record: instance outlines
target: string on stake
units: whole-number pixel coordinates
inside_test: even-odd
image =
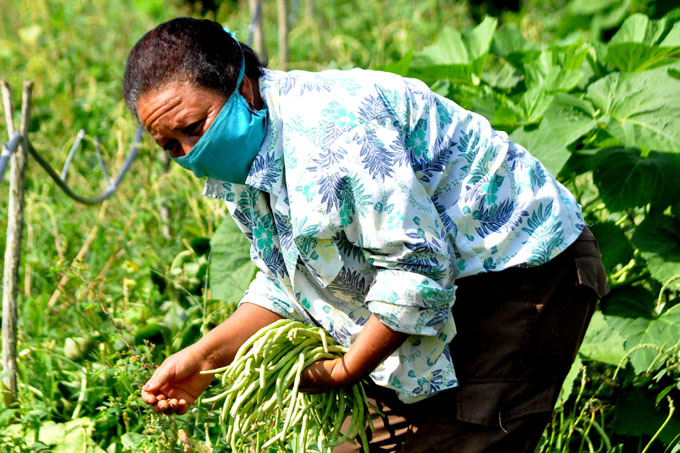
[[[90,205],[97,204],[112,196],[118,188],[120,183],[127,172],[138,153],[143,131],[142,127],[138,125],[134,138],[131,150],[127,156],[113,181],[108,180],[108,176],[104,167],[102,169],[110,185],[102,191],[101,194],[93,198],[84,197],[74,192],[65,182],[61,177],[39,153],[30,142],[28,148],[30,154],[55,182],[60,189],[69,197],[83,204]],[[69,167],[65,167],[66,171]]]
[[[131,150],[121,166],[120,170],[112,182],[102,157],[99,140],[95,138],[95,150],[100,167],[108,186],[96,197],[90,198],[79,195],[69,186],[65,182],[69,167],[75,152],[78,148],[84,135],[84,130],[80,131],[68,155],[60,176],[40,154],[29,141],[28,146],[29,153],[57,184],[67,196],[82,204],[91,205],[100,203],[114,194],[138,153],[139,147],[144,130],[139,126],[136,131]],[[20,132],[16,131],[8,143],[2,145],[2,152],[0,156],[0,182],[1,182],[11,156],[21,143],[23,137]]]
[[[11,156],[13,152],[17,149],[20,144],[22,137],[21,133],[19,131],[15,131],[8,143],[2,145],[2,152],[0,155],[0,182],[2,182],[3,176],[9,162]]]
[[[81,129],[78,133],[74,142],[65,161],[63,168],[62,167],[61,179],[65,182],[71,162],[76,151],[80,146],[80,144],[85,135],[84,129]]]

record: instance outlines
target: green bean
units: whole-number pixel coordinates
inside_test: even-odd
[[[306,449],[307,442],[307,438],[308,430],[307,431],[308,417],[306,412],[302,417],[301,427],[300,432],[300,441],[296,449],[304,453]]]
[[[294,399],[293,404],[289,406],[289,410],[284,423],[283,430],[284,436],[290,426],[293,414],[299,404],[299,400],[297,397],[297,395],[304,363],[304,354],[300,352],[298,363],[295,369],[295,378],[293,383],[293,387],[291,393]]]
[[[215,396],[202,400],[206,402],[225,400],[219,418],[225,434],[225,440],[234,452],[265,451],[276,444],[279,451],[291,448],[295,451],[306,452],[309,444],[315,444],[320,453],[331,453],[333,445],[338,445],[357,436],[361,437],[362,445],[366,447],[367,400],[362,384],[358,384],[347,390],[341,389],[319,394],[300,393],[299,389],[303,370],[314,362],[342,357],[347,349],[332,342],[324,330],[317,327],[306,327],[298,321],[281,320],[257,332],[243,344],[230,365],[207,373],[222,373],[218,378],[226,388]],[[349,415],[353,416],[348,430],[342,434],[343,423]]]

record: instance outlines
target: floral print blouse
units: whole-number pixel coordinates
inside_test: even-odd
[[[458,385],[448,345],[457,332],[450,310],[455,300],[456,278],[518,266],[538,266],[556,256],[578,237],[584,225],[579,207],[572,195],[526,150],[509,140],[507,134],[493,130],[483,117],[465,110],[453,102],[434,93],[422,82],[387,73],[355,69],[347,71],[328,70],[320,73],[267,71],[259,81],[261,94],[270,111],[268,132],[243,186],[208,178],[203,194],[226,201],[230,213],[251,244],[251,258],[260,270],[241,301],[257,304],[283,316],[322,326],[342,345],[349,347],[372,313],[392,329],[410,334],[409,338],[370,375],[377,384],[394,389],[404,402],[414,402]]]

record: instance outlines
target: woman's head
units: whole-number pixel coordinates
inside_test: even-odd
[[[139,99],[151,91],[156,91],[171,82],[187,82],[190,86],[215,90],[228,97],[234,89],[241,65],[242,49],[245,60],[245,75],[255,80],[261,76],[264,65],[250,48],[243,44],[239,45],[223,28],[219,23],[207,20],[188,18],[177,18],[162,24],[145,34],[133,48],[128,58],[123,82],[124,98],[129,109],[137,116]]]
[[[129,55],[123,82],[124,96],[127,105],[158,143],[174,157],[186,154],[208,128],[235,87],[243,59],[245,60],[245,76],[240,91],[258,108],[259,97],[256,81],[262,74],[264,66],[248,46],[237,43],[217,22],[188,18],[178,18],[160,25],[141,38]]]

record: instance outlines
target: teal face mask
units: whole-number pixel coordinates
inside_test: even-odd
[[[239,92],[245,69],[245,62],[242,52],[242,63],[235,89],[214,120],[207,130],[196,143],[188,154],[172,159],[184,168],[193,172],[196,177],[206,176],[233,183],[244,184],[248,175],[252,163],[259,151],[266,133],[268,116],[266,107],[258,111],[252,110]],[[233,34],[225,27],[226,31],[236,40]]]

